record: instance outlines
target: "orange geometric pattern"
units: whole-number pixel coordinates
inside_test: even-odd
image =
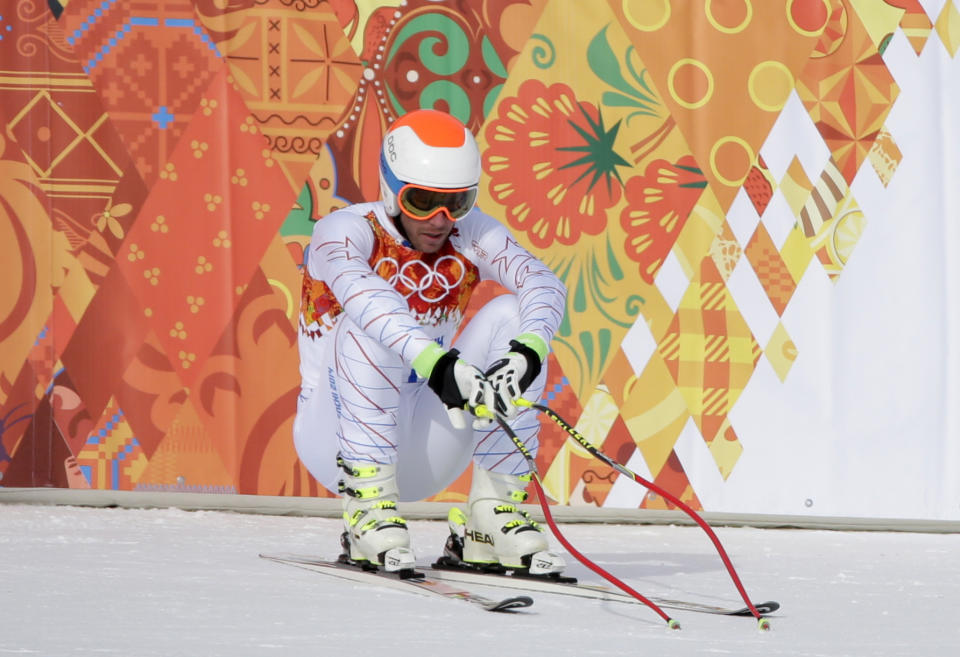
[[[658,343],[658,351],[685,399],[689,410],[708,445],[717,439],[726,439],[720,434],[729,412],[752,375],[761,353],[760,347],[733,301],[719,272],[711,259],[703,259],[699,279],[693,282],[684,297],[667,333]]]
[[[790,2],[784,17],[784,2],[682,2],[626,3],[609,0],[610,4],[651,75],[655,87],[663,91],[664,100],[723,209],[727,209],[746,178],[758,152],[814,46],[816,36],[824,29],[827,17],[820,0]],[[697,48],[691,49],[690,35],[696,35]],[[783,29],[769,30],[771,24],[781,25]],[[708,119],[720,114],[721,120]]]
[[[796,283],[789,271],[763,223],[759,223],[753,235],[745,247],[744,254],[751,264],[759,280],[778,315],[782,315],[796,288]]]
[[[900,0],[896,3],[906,10],[900,22],[900,26],[914,50],[919,55],[922,51],[933,29],[933,25],[923,8],[919,0]]]
[[[123,412],[114,403],[109,405],[100,421],[90,434],[89,438],[77,456],[76,461],[92,488],[120,490],[131,490],[136,484],[148,462],[140,445],[123,416]]]
[[[871,148],[869,155],[870,162],[883,185],[888,186],[903,156],[892,135],[887,129],[882,128]]]
[[[362,65],[340,26],[338,17],[329,3],[319,3],[307,12],[284,0],[269,0],[254,4],[232,5],[206,4],[198,8],[201,20],[229,66],[231,80],[269,143],[272,155],[284,172],[291,187],[298,192],[329,134],[340,125],[356,93]]]
[[[66,40],[99,94],[115,128],[119,132],[143,179],[148,185],[156,181],[183,131],[198,106],[204,90],[223,67],[216,50],[199,27],[191,0],[132,0],[128,2],[88,0],[75,0],[67,5],[61,18]]]
[[[120,268],[143,306],[144,311],[185,385],[189,385],[230,318],[245,287],[270,238],[278,229],[293,201],[291,189],[284,183],[257,124],[226,80],[225,69],[215,79],[202,98],[201,107],[169,161],[164,166],[121,253]],[[208,171],[219,171],[225,175],[209,177]]]
[[[956,57],[958,51],[960,51],[960,9],[957,4],[957,0],[950,0],[945,3],[941,12],[934,26],[940,41],[951,57]]]
[[[694,509],[700,509],[702,506],[687,478],[682,465],[675,452],[671,452],[665,464],[653,481],[657,486],[674,494],[681,502]],[[648,491],[639,507],[648,509],[667,510],[675,509],[675,505],[653,491]]]
[[[845,31],[837,35],[827,54],[808,60],[797,80],[797,91],[829,149],[844,179],[849,184],[867,156],[882,127],[899,91],[878,50],[856,12],[846,11]]]
[[[0,472],[5,486],[60,486],[330,497],[298,460],[291,437],[298,387],[297,319],[303,252],[315,221],[337,207],[378,196],[378,154],[386,127],[413,108],[432,107],[455,114],[477,136],[483,150],[482,207],[557,271],[569,288],[566,314],[552,346],[545,401],[619,462],[641,457],[655,483],[700,509],[696,463],[685,463],[684,436],[698,432],[723,478],[735,470],[743,450],[733,411],[745,386],[772,370],[782,383],[803,359],[791,334],[797,304],[823,276],[842,278],[881,200],[852,193],[902,193],[896,175],[917,152],[902,115],[891,114],[912,64],[960,52],[958,0],[630,1],[591,3],[533,0],[360,2],[355,0],[70,0],[50,0],[0,12],[0,310]],[[544,419],[537,462],[552,501],[568,504],[666,506],[657,495],[623,497],[621,479]],[[467,473],[432,499],[462,502],[470,485]],[[503,290],[479,288],[465,313],[469,319],[478,304]]]

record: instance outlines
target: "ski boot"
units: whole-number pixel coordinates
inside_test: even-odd
[[[494,473],[475,466],[468,504],[468,515],[457,508],[451,509],[448,518],[451,532],[444,549],[444,555],[438,563],[438,567],[470,568],[483,571],[504,574],[558,577],[566,565],[561,556],[548,550],[548,541],[541,527],[528,514],[516,506],[527,498],[525,489],[531,478],[530,474],[522,476]]]
[[[344,550],[341,560],[372,570],[381,565],[386,571],[410,576],[414,573],[415,557],[409,546],[409,535],[406,523],[397,513],[398,490],[396,480],[396,466],[392,464],[375,464],[367,462],[352,462],[338,455],[337,463],[345,474],[339,485],[343,508],[344,531],[340,539]]]

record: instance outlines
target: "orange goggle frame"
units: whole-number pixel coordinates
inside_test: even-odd
[[[402,212],[414,220],[425,221],[430,219],[440,212],[444,212],[452,221],[456,221],[470,212],[474,206],[478,191],[477,186],[463,188],[449,189],[429,187],[408,183],[403,186],[397,195],[399,206]]]

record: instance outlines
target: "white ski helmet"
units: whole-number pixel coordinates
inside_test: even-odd
[[[474,205],[481,172],[479,149],[471,132],[458,120],[449,114],[431,109],[420,109],[409,112],[392,124],[385,135],[380,157],[380,173],[381,193],[387,215],[397,216],[402,210],[415,218],[425,219],[437,212],[425,213],[422,207],[417,215],[410,214],[400,201],[399,196],[404,187],[417,186],[431,190],[459,190],[465,193],[455,196],[456,216],[446,213],[454,220],[466,214]]]

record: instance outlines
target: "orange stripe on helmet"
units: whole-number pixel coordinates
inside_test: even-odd
[[[401,126],[409,126],[426,145],[436,147],[459,147],[465,143],[465,134],[464,125],[451,115],[436,110],[426,109],[421,109],[409,112],[400,118],[390,127],[390,132]]]

